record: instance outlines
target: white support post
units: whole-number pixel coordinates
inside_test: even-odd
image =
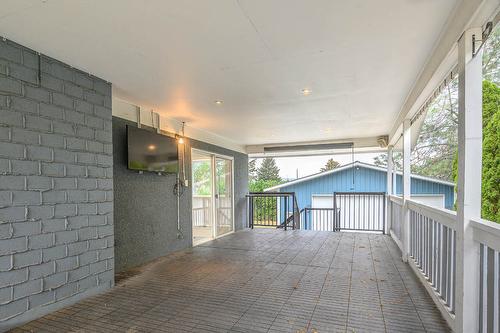
[[[395,196],[396,195],[398,194],[397,187],[397,173],[398,172],[393,172],[392,179],[392,192]],[[393,169],[396,171],[397,171],[395,165],[393,160]],[[394,154],[394,149],[393,151],[393,156]],[[394,156],[393,157],[394,159]]]
[[[472,29],[465,32],[458,41],[459,100],[458,129],[458,171],[457,194],[457,233],[456,256],[456,332],[478,332],[479,290],[479,244],[473,240],[473,231],[470,222],[472,218],[479,218],[481,213],[481,179],[482,157],[482,52],[473,57],[473,38],[476,38],[476,48],[478,48],[481,38],[481,29]]]
[[[393,192],[392,181],[393,183],[393,158],[392,160],[393,146],[391,145],[388,146],[387,155],[387,183],[386,190],[387,194],[386,201],[386,233],[389,234],[392,227],[392,225],[390,224],[392,220],[391,215],[392,214],[390,201],[389,196],[394,193]]]
[[[407,204],[407,200],[410,199],[411,191],[411,172],[410,168],[411,148],[411,123],[410,119],[406,119],[403,123],[403,185],[403,219],[402,223],[403,229],[402,239],[403,249],[402,258],[405,263],[408,259],[409,249],[409,231],[410,215]]]
[[[389,144],[387,155],[388,155],[387,160],[387,194],[392,196],[393,192],[393,173],[394,169],[393,160],[393,146]]]

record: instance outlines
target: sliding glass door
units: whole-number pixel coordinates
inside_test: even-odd
[[[194,245],[213,239],[213,228],[214,224],[213,213],[213,184],[212,177],[213,171],[212,158],[209,154],[199,151],[192,151],[192,214],[193,236],[193,241]]]
[[[233,208],[232,169],[232,160],[219,157],[215,157],[215,170],[216,168],[215,191],[216,225],[215,233],[217,237],[233,231]]]
[[[233,161],[231,158],[195,149],[192,149],[192,213],[193,235],[193,245],[197,245],[228,233],[234,231],[233,214]]]

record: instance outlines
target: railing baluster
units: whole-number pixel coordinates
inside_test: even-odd
[[[414,247],[413,249],[414,243],[414,214],[411,210],[410,212],[410,221],[409,219],[410,227],[410,255],[413,259],[414,257]]]
[[[425,273],[428,278],[429,274],[429,262],[430,256],[429,252],[430,246],[430,239],[429,230],[430,230],[429,226],[430,222],[428,217],[426,217],[425,220],[425,232],[424,236],[425,242]]]
[[[446,302],[447,306],[448,304],[448,294],[449,272],[448,267],[449,255],[449,251],[448,232],[448,228],[445,226],[443,226],[443,264],[442,262],[443,278],[441,292],[442,292],[443,298]]]
[[[348,213],[349,211],[348,215],[352,215],[351,212],[351,202],[352,201],[348,200],[348,206],[349,204]],[[346,219],[346,213],[344,213],[344,219]],[[346,229],[350,228],[350,225],[347,225]],[[344,196],[345,200],[347,199],[347,196]],[[349,222],[350,224],[350,221]]]
[[[375,210],[376,204],[375,206],[374,204],[372,208],[371,202],[376,198],[373,196],[365,195],[363,200],[364,204],[364,210],[363,208],[364,216],[364,222],[366,222],[366,227],[364,228],[368,230],[375,229],[380,229],[376,223],[375,223],[377,216],[378,215],[372,214],[370,213]]]
[[[410,212],[412,213],[412,256],[413,257],[415,261],[417,257],[417,247],[416,249],[417,241],[417,227],[418,227],[416,219],[416,215],[414,212]]]
[[[436,237],[437,233],[437,227],[436,229],[437,223],[433,219],[433,236],[432,257],[433,257],[432,264],[432,286],[435,287],[436,280],[437,278],[436,274],[437,270],[436,267],[436,263],[438,259],[437,248],[437,241]]]
[[[452,251],[451,250],[453,260],[452,261],[452,282],[451,303],[451,312],[453,313],[455,312],[455,308],[456,278],[456,232],[454,229],[452,232],[453,237],[452,240],[452,246],[453,244]]]
[[[435,222],[434,225],[434,258],[435,256],[434,265],[434,281],[433,285],[435,289],[436,288],[436,284],[439,279],[439,261],[441,258],[439,255],[439,238],[438,240],[439,234],[439,223]]]
[[[433,282],[433,273],[434,275],[433,266],[434,252],[433,245],[434,247],[433,238],[434,240],[433,229],[434,221],[431,219],[429,219],[429,231],[428,235],[429,239],[429,248],[428,253],[429,257],[428,268],[429,282],[432,286]]]
[[[449,241],[449,252],[448,250],[449,257],[448,264],[449,276],[447,297],[448,304],[450,308],[452,307],[453,291],[453,283],[454,279],[453,268],[454,249],[453,244],[453,230],[449,229],[449,235],[448,233]]]
[[[431,266],[432,268],[431,258],[432,260],[432,251],[431,253],[432,247],[432,233],[431,235],[432,227],[432,220],[429,218],[427,218],[427,231],[426,235],[427,245],[427,255],[426,268],[428,279],[430,279],[432,275]]]
[[[358,214],[357,218],[358,222],[358,227],[359,229],[363,229],[364,226],[362,224],[363,217],[361,215],[361,194],[356,195],[358,196],[354,195],[355,199],[357,196],[358,201],[357,202],[357,208]]]
[[[416,219],[418,227],[417,230],[417,258],[416,262],[418,267],[420,267],[421,257],[421,226],[422,228],[421,220],[421,216],[419,215],[417,215]]]
[[[436,277],[437,275],[437,279],[435,287],[436,287],[438,293],[440,293],[442,274],[441,268],[442,254],[442,237],[441,239],[442,226],[441,224],[437,224],[437,245],[438,259],[436,263],[436,268],[437,272]]]
[[[496,281],[495,289],[493,292],[493,296],[495,299],[495,307],[497,311],[498,312],[494,315],[495,321],[495,328],[497,332],[500,331],[500,252],[497,251],[495,255],[496,258],[494,270],[495,274],[495,283]]]
[[[425,217],[425,229],[423,237],[424,235],[425,249],[424,247],[425,255],[425,262],[424,264],[425,274],[428,278],[429,270],[429,245],[430,247],[429,242],[430,238],[429,237],[429,218],[427,217]]]
[[[486,283],[486,287],[488,291],[491,291],[491,295],[488,295],[486,305],[486,310],[488,333],[489,331],[493,332],[494,322],[495,299],[494,295],[495,287],[495,280],[494,282],[495,274],[495,255],[494,250],[488,247],[486,252],[487,256],[486,265],[487,265],[486,276],[487,274]]]
[[[254,197],[250,197],[250,206],[251,204],[250,213],[250,219],[251,227],[253,230],[254,226]]]
[[[487,325],[486,320],[487,319],[485,310],[486,306],[485,302],[486,302],[488,296],[486,292],[487,290],[485,280],[487,275],[485,274],[486,266],[487,268],[485,250],[487,249],[485,245],[481,244],[480,247],[480,275],[479,284],[480,282],[479,291],[479,332],[481,333],[486,332]]]
[[[374,203],[377,208],[378,211],[377,218],[374,222],[374,223],[379,230],[384,230],[385,233],[385,207],[383,198],[386,196],[381,196],[379,197],[373,199],[375,199],[375,203]]]
[[[425,218],[421,215],[419,215],[420,231],[420,248],[419,267],[422,268],[425,261],[424,257],[425,251],[424,252],[425,247],[425,243],[423,235],[424,235],[425,231]]]
[[[428,219],[427,226],[428,230],[427,237],[428,241],[427,257],[428,255],[427,266],[427,272],[428,278],[431,284],[432,284],[432,273],[433,275],[432,268],[432,240],[433,236],[432,235],[432,223],[433,223],[432,219]]]

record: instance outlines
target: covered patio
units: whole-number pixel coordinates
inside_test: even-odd
[[[301,230],[247,229],[208,243],[170,255],[126,274],[112,290],[36,320],[16,329],[11,332],[49,332],[60,331],[83,332],[341,332],[448,332],[449,328],[430,297],[409,266],[401,261],[401,252],[389,236],[379,234],[305,231]]]
[[[0,331],[29,332],[344,332],[500,332],[500,224],[483,219],[481,202],[483,157],[483,47],[500,21],[500,0],[380,1],[263,1],[241,0],[209,1],[99,1],[25,0],[2,2],[0,17],[0,312]],[[247,229],[254,226],[249,186],[249,158],[343,154],[384,153],[387,161],[386,190],[376,194],[378,211],[368,207],[366,217],[379,217],[371,229],[335,224],[331,232],[301,230],[301,209],[290,192],[279,229]],[[456,191],[455,212],[412,200],[412,153],[430,104],[454,79],[457,84],[456,127]],[[198,213],[210,220],[210,240],[199,246],[195,231],[200,227]],[[194,162],[206,160],[204,181],[196,182]],[[352,191],[341,193],[347,203],[369,194]],[[142,132],[148,140],[132,140],[132,132]],[[334,203],[335,214],[351,211]],[[140,159],[129,158],[135,147]],[[399,173],[402,190],[396,192]]]

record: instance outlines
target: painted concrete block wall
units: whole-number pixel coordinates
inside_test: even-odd
[[[34,318],[111,287],[114,283],[113,214],[113,171],[111,122],[111,84],[45,56],[40,57],[33,51],[9,41],[0,41],[0,330]]]
[[[121,118],[113,117],[114,172],[114,181],[115,199],[114,203],[115,219],[115,270],[119,272],[148,262],[166,254],[192,246],[192,200],[191,185],[185,189],[180,201],[180,219],[184,238],[177,238],[177,199],[173,192],[173,188],[176,181],[176,175],[159,175],[155,173],[145,172],[140,175],[137,171],[127,170],[127,152],[126,125],[136,126],[136,123]],[[248,155],[236,152],[199,141],[188,139],[185,140],[186,178],[191,181],[191,147],[197,148],[211,152],[234,157],[235,229],[240,230],[246,226],[246,207],[245,196],[248,191]]]

